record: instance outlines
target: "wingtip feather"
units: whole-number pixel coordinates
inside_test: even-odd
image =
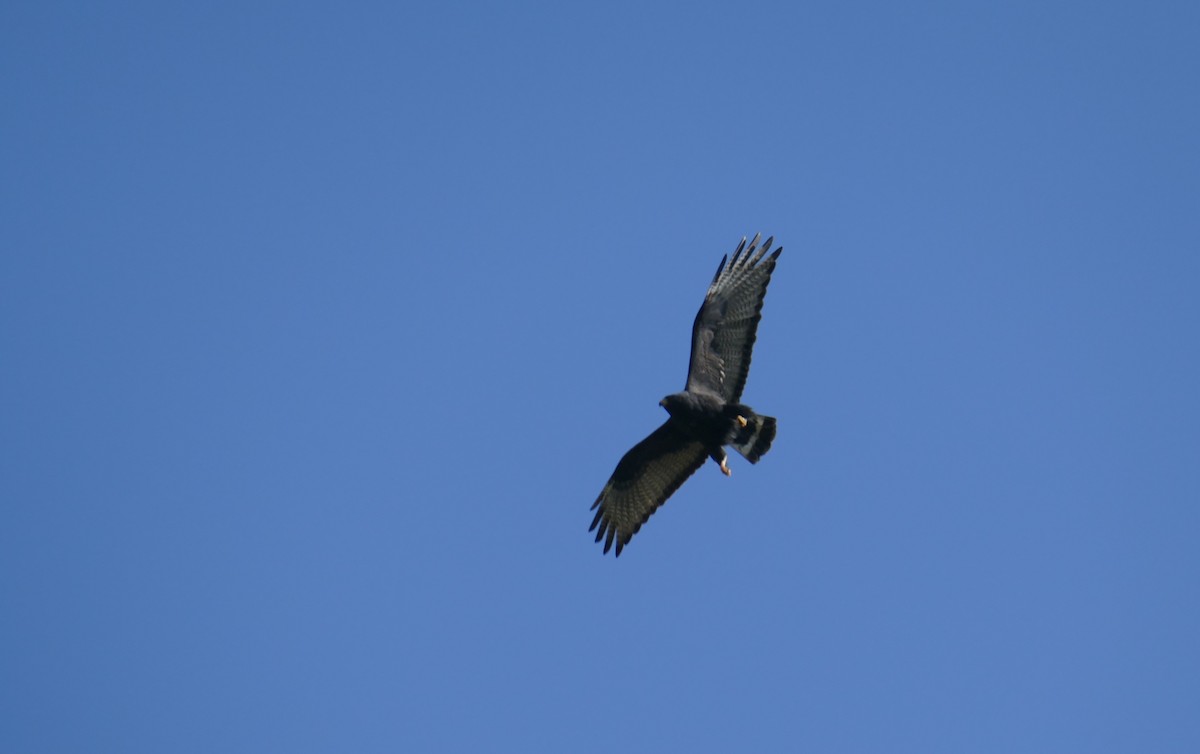
[[[714,275],[713,279],[712,284],[715,284],[720,277],[725,268],[726,264],[728,260],[728,255],[724,255]]]
[[[747,241],[744,235],[736,248],[729,265],[731,268],[737,265],[738,261],[742,256],[744,250],[745,250]]]

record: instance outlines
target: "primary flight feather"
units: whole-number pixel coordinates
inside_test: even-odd
[[[688,375],[684,391],[666,396],[660,403],[670,415],[666,422],[624,455],[592,507],[597,512],[589,530],[597,530],[596,542],[603,540],[606,554],[615,543],[617,556],[641,526],[709,457],[718,463],[723,474],[730,475],[724,446],[729,445],[754,464],[768,451],[776,433],[776,419],[758,414],[740,402],[748,372],[766,290],[782,247],[769,254],[773,236],[758,248],[759,234],[748,245],[744,237],[731,258],[723,257],[694,322]]]

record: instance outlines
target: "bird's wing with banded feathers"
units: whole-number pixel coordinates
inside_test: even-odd
[[[681,431],[673,419],[669,420],[631,449],[622,457],[610,479],[592,507],[597,512],[589,530],[597,530],[596,541],[604,540],[604,553],[608,552],[615,541],[617,556],[645,521],[706,461],[707,453],[702,444]]]
[[[690,363],[686,387],[688,392],[708,392],[720,396],[729,403],[740,399],[747,377],[766,290],[782,248],[777,249],[764,259],[773,241],[771,236],[761,247],[757,246],[760,236],[756,234],[748,248],[744,237],[731,258],[723,258],[694,322]]]

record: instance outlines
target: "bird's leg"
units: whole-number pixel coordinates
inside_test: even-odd
[[[740,415],[736,415],[736,420],[740,427],[745,428],[748,424],[748,420],[744,417]]]
[[[720,469],[725,476],[731,476],[731,471],[726,464],[727,458],[723,457],[720,461]]]

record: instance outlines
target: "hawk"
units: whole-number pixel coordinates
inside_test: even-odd
[[[723,257],[693,324],[689,370],[684,391],[666,396],[659,404],[670,414],[666,422],[626,453],[591,508],[597,512],[588,531],[596,530],[596,542],[604,541],[604,553],[608,553],[615,541],[617,557],[646,520],[710,457],[727,477],[731,475],[724,446],[731,446],[753,465],[768,451],[776,434],[776,418],[758,414],[739,401],[746,381],[766,290],[782,247],[765,257],[773,241],[772,236],[758,249],[758,233],[747,247],[744,236],[731,258]]]

